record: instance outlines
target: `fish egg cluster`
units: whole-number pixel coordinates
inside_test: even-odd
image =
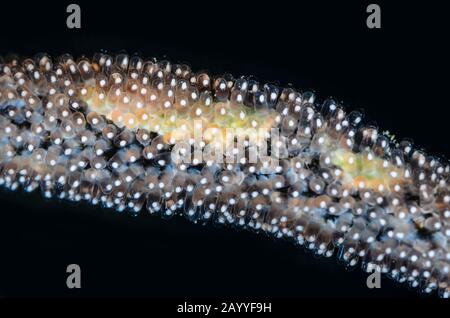
[[[214,222],[247,229],[292,241],[317,255],[328,257],[335,256],[348,267],[360,266],[367,272],[380,271],[398,282],[405,283],[425,293],[437,292],[442,297],[450,297],[450,210],[449,161],[428,155],[409,140],[396,141],[391,135],[363,122],[363,114],[357,111],[348,112],[336,101],[329,99],[319,104],[312,93],[260,83],[253,78],[226,75],[214,77],[205,72],[195,72],[187,65],[154,60],[146,60],[136,55],[119,54],[114,56],[101,53],[77,59],[67,54],[54,59],[41,53],[32,58],[9,57],[0,59],[0,184],[9,190],[40,191],[44,197],[88,202],[136,214],[146,212],[168,218],[178,214],[198,223]],[[249,160],[248,155],[255,142],[247,140],[227,149],[219,156],[238,160],[205,160],[175,161],[172,152],[178,142],[184,141],[185,148],[179,149],[184,155],[203,150],[213,143],[224,144],[224,131],[238,128],[261,132],[260,128],[278,131],[275,135],[263,133],[270,143],[265,154],[256,153],[256,160]],[[198,125],[203,135],[201,139],[191,137]]]

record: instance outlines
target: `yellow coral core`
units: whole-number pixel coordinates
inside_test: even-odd
[[[265,112],[259,112],[252,108],[241,105],[234,105],[230,102],[223,102],[213,103],[207,106],[198,103],[188,107],[184,107],[178,104],[170,105],[166,108],[162,105],[158,106],[144,103],[132,103],[125,105],[121,103],[114,104],[107,100],[100,102],[92,98],[86,101],[91,109],[107,117],[120,127],[124,126],[131,129],[136,129],[140,128],[159,133],[164,136],[165,141],[172,143],[188,138],[194,138],[195,130],[201,129],[202,137],[205,142],[218,141],[225,142],[226,130],[231,129],[246,131],[246,135],[249,129],[253,129],[257,134],[261,134],[261,131],[268,131],[273,127],[276,113],[272,110]]]
[[[337,149],[331,153],[331,157],[332,163],[342,169],[343,174],[342,178],[343,184],[355,188],[364,188],[378,191],[383,190],[392,190],[396,185],[400,185],[406,183],[405,173],[405,169],[397,167],[388,161],[375,156],[372,152],[353,153],[352,151],[341,149]]]

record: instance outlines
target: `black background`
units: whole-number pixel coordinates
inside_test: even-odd
[[[138,52],[147,57],[166,58],[174,62],[188,62],[194,70],[206,69],[214,74],[254,75],[262,82],[277,81],[284,86],[290,83],[298,89],[315,89],[320,100],[332,96],[343,102],[349,108],[364,108],[369,119],[400,137],[410,137],[433,154],[449,155],[448,138],[448,27],[441,1],[417,3],[406,2],[386,3],[378,1],[382,12],[382,29],[370,31],[366,26],[366,1],[292,1],[250,2],[210,1],[206,2],[144,1],[76,2],[81,5],[82,28],[70,30],[66,26],[66,1],[1,3],[0,34],[0,54],[12,52],[30,56],[42,50],[55,55],[68,52],[75,56],[90,55],[99,50]],[[21,296],[144,296],[293,297],[420,297],[415,293],[384,278],[380,290],[370,290],[365,286],[366,275],[359,270],[348,272],[334,260],[317,259],[292,245],[247,232],[192,224],[180,217],[167,221],[145,215],[134,217],[86,205],[42,200],[38,194],[12,193],[0,190],[0,295],[8,297]],[[66,265],[78,263],[82,270],[82,289],[69,291],[66,286]]]

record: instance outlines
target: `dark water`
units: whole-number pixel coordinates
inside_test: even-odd
[[[363,108],[370,119],[399,137],[410,137],[433,154],[449,155],[448,136],[448,49],[445,45],[448,29],[438,7],[415,6],[407,3],[396,6],[379,2],[382,9],[382,30],[368,30],[365,24],[367,2],[342,4],[322,2],[294,5],[290,2],[248,3],[147,3],[137,1],[115,2],[78,2],[82,9],[82,30],[70,30],[65,27],[67,1],[1,4],[3,13],[0,22],[0,54],[11,52],[28,55],[43,51],[56,55],[67,51],[77,56],[104,49],[115,52],[124,48],[129,52],[190,63],[194,70],[206,69],[215,74],[253,75],[262,81],[278,82],[282,85],[290,84],[299,89],[315,89],[320,100],[333,95],[350,108]],[[133,217],[86,205],[44,200],[37,194],[25,194],[0,191],[0,292],[2,296],[236,296],[418,297],[416,293],[383,278],[381,290],[370,290],[365,286],[366,275],[358,271],[348,272],[334,260],[317,259],[288,243],[243,231],[192,224],[180,217],[167,221],[145,215]],[[66,266],[73,262],[82,267],[82,290],[66,289]]]

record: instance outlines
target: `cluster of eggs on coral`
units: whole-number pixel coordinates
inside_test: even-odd
[[[121,211],[127,210],[135,214],[143,211],[168,217],[180,214],[195,222],[214,222],[264,232],[275,237],[289,239],[318,255],[329,257],[335,254],[349,267],[361,264],[366,271],[378,270],[427,293],[437,290],[442,297],[449,297],[450,235],[450,167],[447,161],[427,154],[407,140],[398,142],[372,125],[364,125],[362,113],[355,111],[348,113],[335,101],[327,100],[318,106],[314,94],[257,82],[252,78],[234,78],[230,75],[212,77],[205,72],[193,72],[189,66],[121,54],[115,56],[99,53],[90,58],[75,59],[67,54],[54,60],[44,53],[25,59],[10,57],[0,61],[0,184],[9,189],[40,190],[44,196],[78,201],[83,200]],[[226,129],[277,130],[277,135],[267,135],[270,146],[265,156],[258,154],[253,162],[246,157],[254,142],[250,138],[224,152],[223,157],[239,158],[235,160],[209,160],[173,161],[172,150],[182,140],[188,153],[194,148],[202,150],[212,143],[223,143]],[[191,136],[198,122],[204,137],[199,140]]]

